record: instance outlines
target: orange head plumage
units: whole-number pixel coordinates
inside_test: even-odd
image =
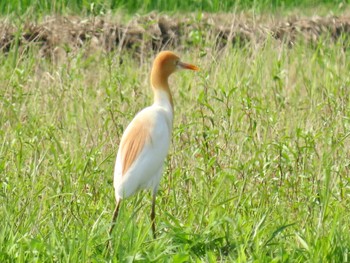
[[[179,57],[174,53],[170,51],[161,51],[157,56],[154,61],[151,73],[151,85],[154,90],[162,90],[168,93],[171,104],[173,107],[173,103],[171,94],[168,83],[168,79],[171,74],[180,69],[199,70],[197,66],[187,63],[181,62]]]
[[[151,73],[151,83],[153,88],[158,89],[165,89],[168,85],[168,77],[173,73],[179,69],[199,70],[199,68],[191,64],[181,62],[179,57],[174,53],[170,51],[161,51],[157,56],[154,61]]]

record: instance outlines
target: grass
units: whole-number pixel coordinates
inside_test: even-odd
[[[5,0],[0,3],[0,13],[6,15],[14,13],[18,15],[22,15],[28,13],[37,15],[51,13],[55,13],[64,14],[68,13],[81,14],[91,14],[95,15],[122,10],[132,14],[136,12],[147,13],[155,10],[159,11],[176,12],[196,12],[200,11],[211,12],[230,12],[238,10],[253,10],[256,12],[279,12],[282,10],[298,8],[300,10],[318,7],[322,7],[329,12],[330,9],[334,11],[341,9],[347,4],[347,1],[341,0],[324,0],[320,1],[310,0],[272,0],[274,1],[264,0],[259,1],[253,0],[228,0],[224,1],[214,0],[183,1],[155,0],[142,1],[138,0],[93,0],[73,0],[75,1],[59,0],[50,1],[42,0],[23,0],[11,1]]]
[[[171,78],[175,104],[175,119],[172,145],[157,201],[157,220],[158,238],[153,240],[150,225],[150,193],[144,192],[124,201],[113,237],[113,250],[105,251],[109,225],[114,206],[112,179],[115,157],[122,132],[135,113],[152,102],[148,77],[153,54],[144,54],[141,64],[128,53],[111,53],[86,56],[84,49],[70,56],[59,65],[38,56],[37,46],[29,46],[25,49],[12,48],[8,54],[0,54],[0,203],[0,262],[130,262],[348,262],[350,242],[349,194],[350,140],[349,64],[350,54],[341,41],[335,43],[321,42],[312,46],[301,42],[290,48],[271,39],[261,46],[248,45],[242,48],[230,47],[219,53],[210,48],[210,42],[206,42],[208,52],[205,56],[195,47],[187,47],[188,52],[179,52],[185,61],[193,62],[201,67],[200,73],[181,72]]]

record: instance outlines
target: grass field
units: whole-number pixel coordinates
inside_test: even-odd
[[[157,239],[153,241],[150,221],[151,197],[147,191],[124,201],[112,240],[113,250],[105,250],[109,226],[115,202],[112,181],[114,161],[123,129],[138,111],[153,102],[148,77],[154,54],[143,54],[141,61],[135,59],[131,52],[97,53],[87,57],[84,48],[56,65],[48,58],[39,58],[37,46],[30,46],[24,51],[14,46],[6,53],[0,53],[0,213],[0,262],[350,262],[350,178],[350,100],[349,96],[350,76],[350,55],[347,43],[341,39],[335,43],[325,41],[310,45],[300,41],[291,48],[270,38],[261,45],[248,44],[243,47],[228,47],[218,53],[208,39],[204,55],[201,48],[189,46],[178,52],[184,60],[198,65],[201,69],[200,73],[181,72],[171,78],[175,107],[175,118],[172,144],[157,200]]]
[[[50,1],[42,0],[21,0],[11,1],[5,0],[0,2],[0,14],[9,14],[14,13],[18,15],[28,14],[38,16],[49,13],[56,13],[65,14],[69,13],[90,14],[96,15],[112,12],[121,11],[133,14],[136,12],[145,13],[153,11],[170,12],[195,12],[199,11],[212,12],[227,12],[247,10],[252,10],[255,12],[280,12],[284,10],[296,9],[302,10],[319,8],[328,10],[335,12],[344,8],[344,6],[348,5],[348,1],[344,0],[259,0],[224,0],[226,1],[214,0],[180,1],[170,0],[149,0],[145,1],[137,0],[57,0]]]

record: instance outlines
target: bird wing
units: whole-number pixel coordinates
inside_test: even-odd
[[[121,156],[122,164],[121,162],[122,168],[122,175],[126,175],[125,174],[138,156],[145,145],[150,139],[150,133],[152,126],[152,124],[148,118],[142,118],[138,117],[140,118],[135,118],[128,128],[128,129],[122,139],[121,144]]]

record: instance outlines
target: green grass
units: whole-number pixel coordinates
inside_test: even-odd
[[[350,255],[349,179],[350,155],[349,49],[344,49],[341,42],[333,43],[321,42],[314,46],[298,43],[292,48],[276,43],[271,39],[261,46],[248,45],[242,48],[228,48],[220,53],[210,49],[211,43],[207,41],[207,54],[201,57],[197,47],[187,47],[188,52],[179,51],[184,60],[199,65],[202,70],[197,74],[186,72],[177,73],[171,80],[175,104],[175,119],[172,145],[157,201],[157,220],[158,238],[153,240],[150,225],[151,196],[146,191],[124,201],[113,237],[113,251],[105,251],[109,225],[114,207],[112,180],[115,157],[122,132],[135,113],[152,102],[148,78],[153,55],[145,54],[140,64],[127,53],[112,53],[87,56],[83,49],[58,65],[38,56],[37,46],[28,46],[26,50],[14,47],[7,54],[0,53],[0,214],[0,262],[150,262],[348,262]],[[118,56],[124,58],[121,65]]]
[[[89,0],[55,0],[51,1],[41,0],[21,0],[13,1],[5,0],[0,2],[0,13],[4,15],[14,13],[21,15],[28,13],[37,15],[41,14],[54,13],[67,14],[65,13],[83,14],[81,13],[97,15],[112,11],[122,10],[132,14],[136,12],[147,13],[155,10],[160,11],[183,12],[181,11],[192,12],[202,11],[209,12],[229,12],[239,10],[253,10],[256,12],[269,12],[297,8],[300,10],[307,8],[324,7],[329,11],[330,9],[334,11],[341,9],[346,5],[348,1],[340,0],[272,0],[263,0],[259,1],[255,0],[225,0],[227,1],[213,0],[179,1],[175,0],[170,1],[168,0],[115,0],[97,0],[93,1]]]

